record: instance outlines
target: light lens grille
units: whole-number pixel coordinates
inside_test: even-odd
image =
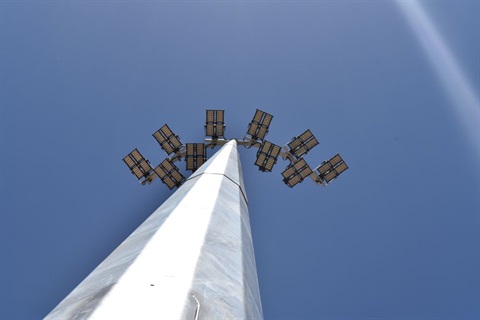
[[[129,168],[130,169],[132,169],[135,165],[135,163],[132,158],[129,157],[131,156],[127,156],[123,158],[123,160]]]
[[[348,166],[344,162],[340,164],[336,167],[335,168],[335,172],[336,170],[338,175],[342,173],[343,172],[348,169]]]
[[[152,170],[152,168],[149,163],[144,160],[142,160],[139,164],[141,169],[143,172],[148,173]]]
[[[144,174],[140,169],[139,167],[136,167],[132,168],[132,173],[135,175],[137,179],[141,179],[144,175]]]
[[[140,160],[144,159],[143,157],[138,150],[139,149],[134,149],[131,153],[132,158],[137,162],[142,161]]]

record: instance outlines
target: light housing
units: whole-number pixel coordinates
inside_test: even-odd
[[[205,144],[203,143],[187,143],[186,146],[186,152],[185,156],[186,166],[186,170],[196,171],[199,167],[205,163],[207,159],[205,149]]]
[[[205,135],[206,137],[210,137],[211,140],[225,139],[225,127],[224,114],[224,110],[206,110],[206,114]]]
[[[260,171],[271,172],[274,165],[276,164],[279,153],[280,153],[281,147],[274,144],[268,141],[264,141],[257,153],[257,158],[254,165],[258,166]]]
[[[292,188],[297,184],[303,181],[304,179],[312,174],[312,170],[311,169],[304,159],[299,159],[294,163],[288,166],[284,172],[282,172],[283,180],[288,186]]]
[[[344,161],[339,154],[337,154],[329,160],[321,163],[315,170],[321,180],[325,181],[327,184],[338,177],[340,174],[349,168],[347,164]]]
[[[318,140],[314,136],[309,129],[308,129],[298,137],[294,137],[287,145],[289,149],[289,153],[295,158],[298,159],[305,155],[314,147],[319,144]]]
[[[168,186],[170,190],[176,187],[178,188],[185,180],[185,178],[180,172],[178,168],[171,160],[167,158],[158,165],[154,170],[155,173],[161,180],[164,183]]]
[[[128,166],[130,170],[135,176],[138,180],[145,178],[147,179],[150,175],[152,171],[152,167],[150,166],[149,161],[142,156],[138,149],[134,149],[133,151],[123,158],[124,163]]]
[[[247,132],[247,137],[251,140],[256,140],[254,141],[263,140],[268,132],[269,127],[273,117],[272,115],[258,109],[257,109],[253,119],[249,124]]]
[[[160,145],[163,150],[169,155],[173,153],[174,154],[182,150],[183,145],[178,136],[174,134],[167,124],[166,124],[154,133],[152,135],[157,141]]]

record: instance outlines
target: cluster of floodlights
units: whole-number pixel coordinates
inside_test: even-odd
[[[247,132],[242,141],[237,140],[238,144],[248,148],[253,147],[258,148],[255,164],[262,172],[271,172],[279,156],[290,162],[282,173],[283,180],[289,187],[293,187],[309,177],[317,184],[325,186],[349,168],[339,154],[324,162],[312,170],[303,158],[313,147],[320,144],[309,129],[286,144],[283,148],[265,139],[273,116],[263,111],[257,109],[252,121],[249,123]],[[153,169],[149,161],[143,157],[136,148],[122,159],[141,184],[151,183],[157,177],[171,189],[181,186],[186,179],[174,163],[184,158],[186,163],[186,170],[195,171],[207,161],[207,148],[212,148],[226,144],[229,140],[225,138],[225,131],[224,110],[206,110],[205,139],[204,143],[191,143],[183,144],[178,135],[174,134],[167,124],[163,126],[152,135],[166,153],[168,157]]]

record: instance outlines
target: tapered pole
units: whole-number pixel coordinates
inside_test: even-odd
[[[84,318],[105,319],[263,319],[246,195],[236,140],[231,140],[200,168],[160,207],[117,248],[48,315],[45,319],[80,319]]]

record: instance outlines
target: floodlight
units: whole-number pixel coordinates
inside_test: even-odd
[[[298,137],[294,137],[288,144],[290,154],[297,159],[301,158],[303,155],[307,154],[309,150],[310,150],[314,147],[319,144],[318,140],[314,137],[310,130],[308,129]]]
[[[348,167],[339,154],[337,154],[329,160],[324,162],[319,166],[315,169],[321,180],[323,180],[327,183],[329,183],[333,180],[337,178],[341,173],[348,169]]]
[[[154,171],[157,175],[162,181],[164,183],[170,188],[168,189],[173,189],[174,186],[178,187],[185,181],[185,177],[180,173],[178,167],[175,166],[171,160],[167,158],[154,169]]]
[[[185,156],[186,164],[186,169],[189,170],[196,171],[200,166],[204,164],[206,160],[205,145],[204,143],[187,143],[186,146],[186,152]]]
[[[224,139],[225,126],[224,117],[224,110],[206,110],[206,115],[205,134],[207,137],[211,137],[212,140]]]
[[[152,135],[157,141],[160,145],[163,150],[169,155],[173,153],[176,153],[182,149],[183,145],[180,140],[178,136],[174,134],[167,124],[163,126]]]
[[[247,134],[251,140],[263,140],[268,132],[269,126],[272,120],[273,116],[267,113],[257,109],[254,116],[252,121],[250,122],[248,127]]]
[[[144,176],[147,180],[150,175],[152,168],[149,163],[148,160],[143,157],[138,150],[139,149],[135,149],[122,159],[139,181]]]
[[[289,187],[293,187],[297,184],[301,182],[313,172],[304,159],[300,159],[292,165],[289,165],[283,173],[282,171],[283,180]]]
[[[262,145],[259,149],[257,153],[257,158],[255,163],[259,168],[260,171],[264,171],[271,172],[273,167],[276,162],[281,149],[281,147],[274,144],[270,142],[265,140]]]
[[[319,143],[309,129],[298,136],[293,137],[285,146],[281,147],[270,142],[265,139],[274,116],[256,108],[254,116],[248,125],[247,131],[242,142],[236,139],[238,144],[248,148],[254,147],[258,148],[254,164],[263,172],[271,172],[279,156],[291,163],[282,171],[283,180],[289,187],[293,187],[308,177],[312,178],[316,183],[324,186],[336,178],[342,173],[349,168],[340,155],[336,155],[329,160],[322,162],[313,172],[303,158],[306,154]],[[205,163],[207,159],[206,148],[220,146],[226,144],[229,140],[225,138],[225,110],[206,110],[205,139],[204,143],[188,143],[184,145],[176,134],[165,124],[152,135],[169,157],[155,168],[151,167],[150,162],[141,155],[139,151],[135,149],[123,159],[130,170],[143,184],[150,183],[158,176],[171,189],[176,186],[178,187],[186,180],[174,162],[185,158],[186,169],[194,172]]]

